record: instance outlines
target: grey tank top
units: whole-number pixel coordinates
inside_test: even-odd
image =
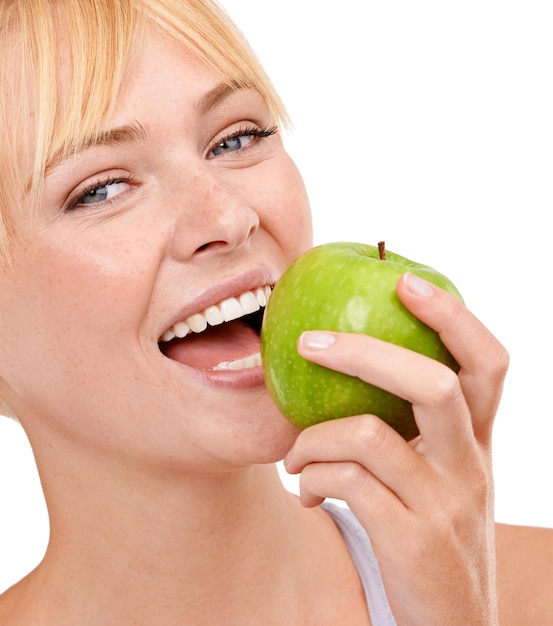
[[[325,501],[321,506],[333,519],[341,533],[359,574],[364,589],[372,626],[397,626],[388,602],[377,559],[374,553],[367,533],[349,509],[343,508]]]

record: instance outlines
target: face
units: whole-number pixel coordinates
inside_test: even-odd
[[[308,203],[300,176],[285,151],[262,98],[254,89],[227,90],[213,73],[185,51],[150,33],[126,80],[115,112],[107,121],[100,139],[48,171],[37,212],[20,220],[11,270],[0,270],[2,341],[0,348],[0,390],[30,429],[40,431],[57,441],[144,459],[212,465],[273,460],[284,454],[296,433],[277,413],[267,395],[256,355],[259,349],[256,315],[245,317],[263,303],[264,294],[294,258],[312,244]]]

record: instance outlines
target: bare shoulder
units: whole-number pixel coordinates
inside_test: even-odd
[[[500,623],[504,626],[526,626],[530,624],[553,624],[553,604],[551,600],[553,593],[553,529],[496,524],[497,577]]]
[[[16,594],[13,589],[8,589],[8,590],[0,594],[0,626],[8,625],[13,623],[13,613],[15,601]]]
[[[31,579],[31,574],[27,576],[0,595],[0,626],[20,626],[32,624],[38,626],[44,623],[40,618],[41,617],[32,610],[36,609],[37,603],[34,599],[32,593],[29,595],[28,581]]]

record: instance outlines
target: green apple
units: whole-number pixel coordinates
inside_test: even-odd
[[[297,352],[297,341],[303,331],[314,329],[366,334],[407,348],[435,359],[458,371],[458,365],[435,332],[412,315],[403,305],[396,294],[396,282],[407,270],[450,292],[462,301],[462,297],[450,280],[430,267],[415,263],[392,252],[385,252],[382,241],[378,247],[359,243],[337,242],[318,246],[307,251],[286,270],[275,286],[266,309],[261,330],[261,353],[267,388],[278,408],[289,421],[301,429],[325,420],[367,413],[378,415],[408,440],[418,433],[410,402],[358,379],[320,366],[302,358]]]

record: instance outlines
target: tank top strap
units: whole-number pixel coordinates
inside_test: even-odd
[[[366,532],[352,512],[348,509],[326,501],[321,506],[333,519],[341,533],[359,574],[364,589],[369,611],[370,618],[373,626],[397,626],[388,602],[377,559],[368,536]]]

